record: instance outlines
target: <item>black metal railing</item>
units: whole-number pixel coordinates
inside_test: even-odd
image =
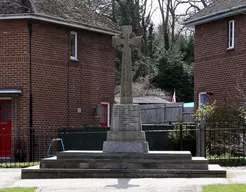
[[[107,132],[111,129],[102,127],[83,127],[79,128],[58,128],[55,132],[48,129],[35,129],[31,134],[33,141],[33,150],[30,150],[30,135],[25,133],[12,134],[4,134],[0,133],[0,168],[15,167],[24,167],[38,165],[41,159],[55,155],[57,151],[63,150],[60,140],[56,140],[55,138],[61,138],[64,144],[65,150],[102,150],[103,143],[107,138]],[[206,158],[212,163],[230,166],[245,165],[246,147],[246,125],[230,125],[206,124],[204,130],[205,149],[204,149]],[[150,151],[191,151],[193,156],[197,156],[197,134],[201,130],[193,124],[182,124],[178,123],[171,125],[145,125],[142,127],[146,134],[146,139],[149,144]]]
[[[21,167],[21,168],[31,166],[38,165],[41,159],[47,157],[47,153],[52,140],[56,137],[56,133],[47,131],[39,132],[38,133],[34,131],[31,136],[32,136],[33,140],[33,148],[34,149],[30,150],[30,134],[23,133],[13,134],[15,133],[8,134],[0,133],[0,168],[4,168]],[[57,147],[55,142],[53,142],[49,153],[51,154],[55,154],[56,152],[56,147]]]
[[[220,125],[222,124],[207,124],[205,127],[205,142],[206,158],[209,159],[210,163],[214,163],[227,166],[239,166],[246,165],[246,125],[244,124],[237,125],[233,124],[233,125],[226,124]]]
[[[187,150],[192,152],[194,157],[196,153],[196,128],[194,124],[177,124],[173,125],[142,125],[143,132],[144,130],[146,134],[146,140],[148,141],[150,150],[153,151],[162,151]],[[81,128],[58,128],[57,132],[58,136],[63,139],[66,150],[102,150],[103,143],[107,138],[107,131],[109,131],[109,128],[95,127],[83,127]]]

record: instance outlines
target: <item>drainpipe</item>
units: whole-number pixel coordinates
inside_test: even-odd
[[[33,120],[33,103],[32,86],[32,39],[33,27],[32,22],[31,24],[29,20],[28,22],[29,40],[29,84],[30,88],[29,99],[29,128],[30,150],[29,148],[30,152],[29,157],[30,162],[34,161],[33,160],[33,153],[34,137]]]
[[[70,97],[69,93],[70,85],[69,87],[70,83],[70,69],[69,71],[70,67],[69,69],[70,65],[70,57],[71,53],[70,46],[70,31],[68,34],[68,55],[67,70],[67,127],[69,127],[69,122],[70,124],[69,120],[69,116],[70,108],[69,110],[70,104]]]

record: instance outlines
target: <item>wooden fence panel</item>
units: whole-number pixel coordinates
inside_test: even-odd
[[[186,123],[193,123],[194,121],[193,116],[194,112],[194,108],[192,107],[185,108],[183,107],[183,103],[168,103],[164,104],[153,104],[141,105],[141,119],[143,124],[171,124],[173,123],[182,121]]]
[[[145,124],[160,124],[164,122],[164,111],[165,107],[164,104],[151,104],[147,105],[141,105],[141,115],[142,123]]]
[[[184,107],[183,118],[183,122],[185,123],[189,123],[194,122],[194,107],[186,107],[185,109]]]
[[[167,123],[180,122],[180,121],[182,118],[183,108],[183,104],[181,103],[167,103],[169,104],[165,104],[165,122],[163,123]]]

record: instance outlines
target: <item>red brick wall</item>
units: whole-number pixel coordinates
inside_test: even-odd
[[[53,129],[58,126],[80,127],[84,124],[98,124],[99,122],[93,115],[93,104],[98,104],[103,101],[113,103],[114,97],[115,77],[114,64],[115,56],[111,41],[112,37],[107,35],[94,33],[81,30],[71,29],[46,23],[39,23],[37,22],[33,24],[33,92],[34,104],[33,108],[34,114],[34,126],[49,127]],[[78,32],[78,62],[70,61],[68,42],[68,38],[71,30]],[[77,113],[77,108],[82,108],[82,113]],[[69,110],[68,105],[67,101],[69,101]]]
[[[82,30],[72,29],[62,26],[37,21],[33,21],[32,50],[32,77],[33,99],[33,125],[36,135],[41,135],[34,140],[37,143],[50,141],[50,136],[53,137],[57,126],[79,127],[85,124],[99,124],[99,119],[94,117],[93,112],[93,105],[102,102],[108,102],[113,103],[114,99],[115,75],[114,67],[115,55],[115,51],[112,45],[111,36]],[[27,25],[27,21],[22,20],[18,21],[0,21],[0,30],[0,56],[1,72],[0,87],[14,87],[23,88],[23,94],[19,97],[18,114],[18,126],[24,129],[25,135],[28,135],[29,119],[29,35]],[[71,30],[78,32],[78,62],[70,61],[69,50],[69,35]],[[47,148],[37,146],[38,150],[46,152]],[[77,108],[82,108],[82,113],[77,113]],[[47,134],[48,137],[40,136]]]
[[[237,84],[237,80],[241,73],[244,72],[241,82],[245,85],[246,76],[245,72],[246,60],[246,42],[245,44],[246,36],[246,15],[239,15],[234,17],[228,18],[213,22],[196,26],[195,31],[195,49],[194,86],[195,91],[194,92],[195,104],[197,107],[198,100],[198,96],[199,92],[212,92],[213,96],[209,96],[209,101],[212,102],[215,100],[218,102],[231,102],[239,99],[236,97],[240,95],[236,88]],[[235,21],[235,49],[231,50],[227,50],[228,44],[228,21],[234,19]]]
[[[27,26],[27,22],[18,20],[14,21],[7,20],[9,21],[0,21],[0,78],[0,88],[22,88],[24,93],[20,96],[12,97],[13,111],[15,112],[12,116],[13,121],[12,124],[12,152],[18,147],[19,149],[24,148],[28,148],[29,143],[28,139],[29,129],[29,59],[28,38],[29,38]],[[5,94],[7,95],[0,95],[5,97],[14,96]],[[20,143],[18,138],[22,138]]]

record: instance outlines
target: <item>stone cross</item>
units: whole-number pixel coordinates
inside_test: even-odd
[[[121,73],[121,77],[120,104],[133,104],[132,91],[132,62],[131,49],[136,48],[140,48],[141,46],[141,37],[136,37],[134,33],[132,31],[132,27],[130,26],[123,26],[122,28],[122,32],[119,36],[113,37],[113,45],[116,49],[118,46],[120,51],[122,51],[122,58]]]

